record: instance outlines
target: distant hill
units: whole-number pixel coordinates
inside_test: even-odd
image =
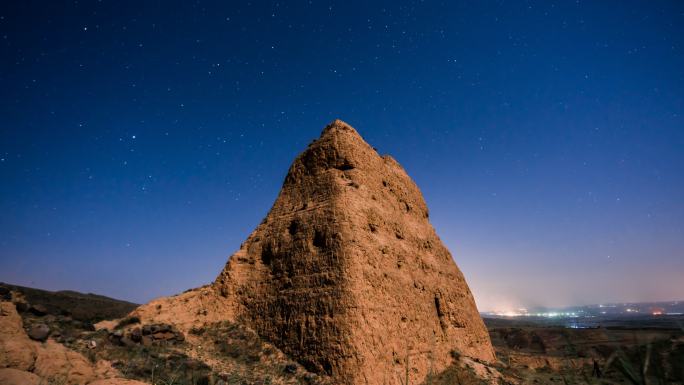
[[[20,286],[0,282],[0,286],[23,293],[27,302],[32,305],[42,305],[52,314],[68,314],[78,320],[95,322],[106,319],[121,318],[137,307],[137,304],[90,293],[85,294],[70,290],[56,291],[51,291]]]

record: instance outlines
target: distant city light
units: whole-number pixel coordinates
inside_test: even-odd
[[[531,313],[522,308],[517,311],[498,311],[492,312],[487,314],[503,317],[538,317],[547,318],[570,317],[579,317],[579,312],[539,312]],[[519,311],[523,309],[525,311]]]

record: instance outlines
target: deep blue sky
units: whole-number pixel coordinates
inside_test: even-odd
[[[684,2],[675,1],[621,1],[323,2],[127,2],[105,1],[6,1],[0,7],[0,280],[43,288],[88,291],[140,302],[210,282],[270,208],[292,159],[335,117],[351,123],[379,152],[392,154],[419,184],[430,207],[432,222],[468,279],[482,310],[520,306],[684,298]]]

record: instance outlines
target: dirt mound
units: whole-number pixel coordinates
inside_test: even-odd
[[[223,296],[230,300],[234,316],[312,371],[330,375],[340,383],[355,384],[398,383],[398,374],[408,370],[411,383],[421,382],[431,371],[440,371],[452,362],[451,351],[485,362],[494,361],[494,351],[465,279],[428,221],[428,209],[417,186],[393,158],[379,155],[354,129],[342,121],[336,120],[325,128],[321,136],[298,156],[290,168],[281,191],[268,215],[231,258],[215,283]]]
[[[185,333],[189,332],[193,327],[201,327],[207,324],[228,320],[233,320],[235,316],[235,304],[233,300],[221,296],[216,287],[210,285],[186,291],[178,295],[159,298],[139,307],[128,315],[131,317],[136,317],[146,324],[157,323],[165,323],[172,324]],[[110,328],[114,326],[115,322],[102,322],[98,326]]]

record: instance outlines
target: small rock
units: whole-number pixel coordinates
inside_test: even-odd
[[[87,347],[90,349],[95,349],[97,346],[97,342],[95,340],[92,340],[88,341]]]
[[[174,333],[168,332],[159,332],[154,334],[153,333],[153,338],[156,339],[167,340],[172,339],[175,337]]]
[[[4,385],[37,385],[44,384],[40,377],[32,373],[25,371],[12,368],[0,368],[0,383]]]
[[[142,332],[140,328],[136,328],[132,329],[129,335],[130,339],[134,341],[135,342],[140,342],[142,339]]]
[[[44,305],[38,304],[34,305],[31,305],[28,310],[31,313],[37,316],[43,316],[47,314],[48,312],[47,308]]]
[[[127,336],[124,336],[120,341],[121,344],[127,347],[132,347],[136,345],[136,343],[131,339]]]
[[[112,337],[119,339],[123,337],[123,331],[121,330],[116,330],[110,333],[111,338]]]
[[[26,312],[29,308],[30,307],[28,303],[24,301],[20,300],[14,302],[17,312],[21,313]]]
[[[172,331],[172,326],[167,324],[162,324],[158,325],[158,331],[161,332],[167,332]]]
[[[50,332],[50,328],[45,324],[36,324],[31,327],[28,332],[28,336],[32,339],[38,341],[45,341],[47,338]]]
[[[117,330],[110,332],[108,338],[109,336],[109,341],[110,341],[115,344],[121,344],[121,340],[123,337],[123,331],[121,330]]]
[[[201,366],[199,362],[193,359],[189,358],[185,360],[183,364],[189,369],[197,369]]]
[[[142,345],[145,346],[151,346],[153,342],[152,338],[150,336],[146,335],[142,337]]]

